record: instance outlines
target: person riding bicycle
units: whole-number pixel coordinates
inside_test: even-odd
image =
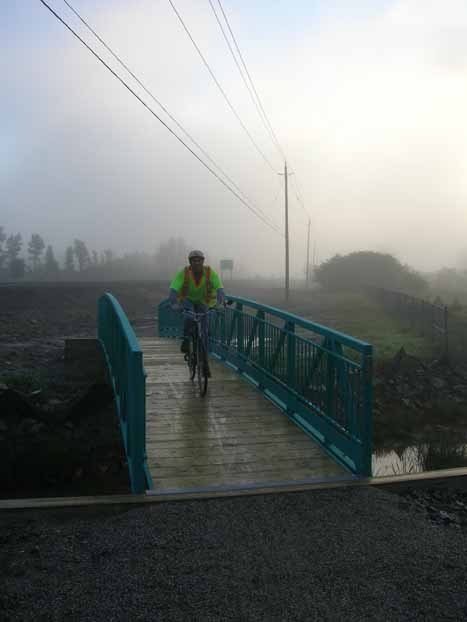
[[[224,304],[225,296],[222,281],[216,272],[209,266],[204,265],[205,256],[201,250],[193,250],[188,254],[189,265],[179,271],[170,284],[169,301],[172,309],[177,310],[181,308],[199,313]],[[181,352],[189,353],[189,338],[192,333],[193,325],[193,320],[185,318],[184,327],[184,336],[181,346]]]

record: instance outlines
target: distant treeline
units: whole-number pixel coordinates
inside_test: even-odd
[[[314,276],[315,281],[325,289],[336,290],[356,290],[370,286],[407,294],[429,300],[438,305],[448,304],[455,307],[467,303],[467,271],[450,268],[444,268],[432,273],[421,274],[407,265],[402,264],[393,255],[369,251],[359,251],[343,255],[336,255],[323,263],[315,269]]]
[[[186,263],[189,250],[187,243],[181,238],[172,238],[160,245],[153,254],[145,252],[136,252],[119,256],[111,249],[106,249],[100,252],[90,249],[83,240],[75,239],[66,249],[62,263],[57,259],[52,245],[47,243],[39,233],[33,233],[25,248],[21,233],[9,234],[0,226],[0,281],[37,280],[95,280],[118,279],[170,279],[176,270]]]
[[[372,286],[393,290],[402,291],[414,294],[420,294],[428,289],[428,282],[417,272],[408,266],[401,264],[393,255],[369,251],[359,251],[344,255],[336,255],[319,266],[315,272],[315,278],[319,284],[326,288],[344,290]]]

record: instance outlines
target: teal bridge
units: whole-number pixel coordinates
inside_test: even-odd
[[[224,311],[214,313],[210,325],[210,356],[221,362],[278,407],[283,414],[348,473],[349,478],[371,478],[372,434],[372,346],[344,334],[276,308],[238,297],[228,296],[230,304]],[[146,439],[146,374],[142,349],[124,312],[116,299],[108,293],[99,299],[98,335],[105,357],[113,389],[129,470],[132,493],[143,493],[153,488],[151,473],[148,467]],[[181,315],[173,313],[166,299],[158,307],[158,337],[166,340],[182,336],[183,322]],[[210,400],[209,389],[206,398],[196,398]]]

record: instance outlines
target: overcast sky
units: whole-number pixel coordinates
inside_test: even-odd
[[[425,271],[456,264],[467,252],[467,2],[451,0],[340,0],[221,0],[270,122],[295,174],[289,181],[290,197],[291,268],[294,275],[304,271],[307,215],[297,200],[297,188],[312,222],[312,234],[319,262],[335,254],[366,249],[393,253],[403,262]],[[3,0],[0,4],[2,98],[0,102],[0,224],[10,233],[22,232],[24,239],[37,232],[60,253],[75,238],[83,239],[90,249],[112,248],[116,252],[151,251],[170,236],[181,236],[213,258],[232,257],[255,273],[280,274],[283,268],[283,238],[263,223],[210,174],[150,112],[109,73],[38,0]],[[240,117],[273,168],[258,153],[211,78],[167,0],[74,0],[70,2],[156,97],[235,182],[252,205],[280,228],[284,227],[283,159],[265,129],[242,81],[207,0],[172,0]],[[105,50],[61,0],[49,0],[52,7],[108,62],[180,137],[181,131]]]

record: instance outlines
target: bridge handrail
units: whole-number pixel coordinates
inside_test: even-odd
[[[114,394],[129,470],[132,493],[142,493],[151,487],[150,476],[146,461],[145,418],[145,389],[146,375],[143,365],[143,355],[133,330],[122,308],[114,296],[108,292],[99,298],[98,307],[98,337],[104,353]]]
[[[303,328],[324,336],[330,336],[339,341],[343,344],[360,352],[367,354],[372,352],[372,345],[343,333],[306,319],[286,311],[273,307],[259,303],[250,299],[230,295],[226,298],[230,301],[242,304],[251,308],[257,309],[286,321],[290,321]]]
[[[210,323],[210,350],[222,360],[233,367],[280,407],[294,421],[349,470],[359,476],[371,476],[372,432],[372,345],[283,310],[248,299],[229,295],[226,299],[234,304],[223,313],[215,314]],[[167,299],[159,305],[159,336],[175,337],[183,335],[183,322],[179,314],[172,313]],[[308,332],[304,335],[295,331],[297,327]]]
[[[211,349],[255,383],[257,387],[280,406],[292,420],[316,440],[338,461],[356,475],[371,477],[372,434],[371,416],[372,406],[372,345],[291,313],[241,297],[229,296],[235,307],[228,307],[223,319],[221,315],[211,327]],[[306,331],[305,336],[295,332],[298,327]],[[283,321],[283,326],[277,325],[276,319]]]

